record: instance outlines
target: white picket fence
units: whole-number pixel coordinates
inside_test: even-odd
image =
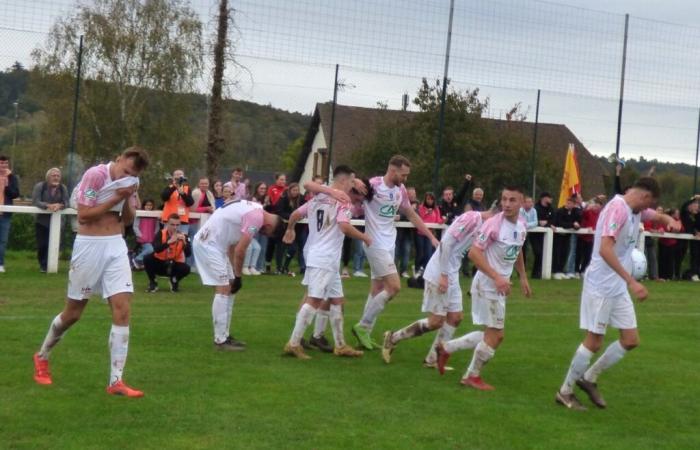
[[[76,210],[69,208],[54,213],[31,206],[14,206],[0,205],[0,212],[7,212],[25,214],[51,214],[47,268],[47,273],[56,273],[58,270],[60,239],[61,216],[73,216],[77,214]],[[593,234],[592,230],[568,230],[559,228],[553,229],[549,227],[538,227],[528,230],[528,233],[543,233],[542,279],[551,279],[551,273],[554,233],[567,234]],[[673,238],[685,240],[700,240],[688,234],[670,233],[651,233],[644,231],[638,241],[639,250],[644,250],[644,241],[641,237],[647,236]],[[136,216],[161,218],[161,211],[146,211],[138,210]],[[190,218],[200,218],[200,225],[206,222],[211,214],[199,213],[190,213]],[[409,222],[395,222],[396,228],[411,228],[414,226]],[[428,224],[429,228],[444,229],[446,225]],[[351,220],[352,225],[364,225],[364,220]]]

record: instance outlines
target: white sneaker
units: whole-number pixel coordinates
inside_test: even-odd
[[[251,274],[250,270],[246,267],[242,269],[242,274],[245,275],[251,275]]]
[[[410,278],[409,272],[405,271],[400,275],[404,278]]]
[[[700,277],[696,274],[694,274],[691,278],[692,281],[694,282],[698,282],[700,281]],[[1,265],[0,268],[0,272],[4,272],[4,269]]]
[[[565,279],[574,279],[575,277],[576,276],[572,273],[565,273],[564,275]]]
[[[573,278],[577,279],[577,280],[582,278],[581,273],[577,273],[579,272],[573,274]]]
[[[365,273],[361,271],[357,271],[352,274],[354,278],[355,277],[359,277],[364,278],[369,276]]]
[[[556,273],[551,277],[555,280],[563,280],[565,279],[565,275],[562,273]]]
[[[252,268],[249,268],[250,275],[257,276],[261,275],[261,272],[260,272],[256,269],[254,267],[250,267]]]
[[[3,265],[0,265],[0,273],[5,273],[5,269]],[[696,278],[698,277],[696,276],[695,276]]]

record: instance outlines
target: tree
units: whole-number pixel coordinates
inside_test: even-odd
[[[225,66],[225,52],[228,42],[227,36],[228,30],[229,11],[227,0],[220,0],[218,22],[217,36],[214,48],[214,62],[212,92],[210,107],[206,157],[207,165],[207,176],[212,179],[216,178],[221,157],[224,152],[224,141],[222,133],[222,116],[223,110],[222,87],[223,77]]]

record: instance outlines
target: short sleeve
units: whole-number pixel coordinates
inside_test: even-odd
[[[656,217],[656,210],[649,208],[648,208],[641,212],[641,219],[643,222],[650,221],[654,220]]]
[[[247,235],[251,237],[255,236],[259,231],[263,224],[263,211],[261,208],[257,208],[243,215],[241,222],[241,233]]]
[[[352,211],[349,205],[345,203],[341,204],[338,204],[337,208],[336,221],[338,223],[349,223],[352,218]]]
[[[457,220],[450,226],[448,231],[457,241],[461,241],[466,236],[473,232],[475,228],[479,226],[481,217],[479,212],[468,212],[459,216]]]
[[[295,212],[299,213],[301,216],[301,217],[305,218],[309,216],[308,215],[309,202],[305,203],[296,209]]]
[[[600,218],[603,222],[602,233],[602,237],[612,237],[617,239],[622,228],[628,219],[629,214],[625,205],[621,202],[610,203],[608,210],[605,211],[605,215]]]
[[[78,187],[76,199],[77,204],[92,207],[97,206],[98,191],[104,186],[105,180],[104,174],[102,174],[98,167],[93,167],[85,173]]]
[[[410,209],[411,205],[409,200],[407,191],[403,183],[400,187],[401,203],[400,201],[399,209]]]
[[[500,226],[500,214],[491,218],[484,222],[476,240],[475,241],[474,246],[478,247],[479,249],[484,250],[497,238]]]

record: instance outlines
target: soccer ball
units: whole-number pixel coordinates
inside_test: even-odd
[[[631,273],[632,277],[637,280],[641,280],[646,274],[647,270],[647,261],[646,257],[643,252],[636,248],[632,252],[632,268]]]

